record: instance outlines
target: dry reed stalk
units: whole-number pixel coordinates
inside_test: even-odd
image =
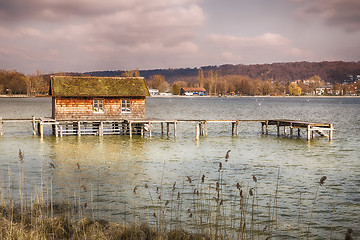
[[[278,169],[278,174],[276,179],[276,183],[275,198],[275,235],[277,240],[278,238],[278,226],[277,215],[278,217],[277,211],[278,209],[277,204],[279,188],[280,172],[280,165]],[[270,237],[270,234],[269,235]]]
[[[299,204],[299,215],[298,219],[299,231],[299,239],[304,236],[303,229],[302,224],[303,226],[302,211],[302,200],[301,193],[300,191]]]
[[[318,193],[319,187],[324,185],[324,183],[327,178],[326,176],[322,176],[320,180],[316,190],[315,196],[313,201],[312,208],[310,214],[310,219],[308,224],[307,235],[307,239],[309,238],[310,228],[310,226],[312,222],[312,216],[314,208],[314,207]]]
[[[334,218],[335,212],[336,204],[334,204],[333,215],[332,213],[331,227],[329,239],[330,240],[332,239],[332,235],[333,229]]]

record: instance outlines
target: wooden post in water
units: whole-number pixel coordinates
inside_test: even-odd
[[[169,136],[169,124],[171,123],[167,123],[167,136]]]
[[[36,135],[36,121],[35,116],[32,116],[32,121],[33,135]]]
[[[43,137],[43,125],[41,121],[39,124],[39,131],[40,137]]]
[[[284,135],[287,135],[286,125],[285,127],[284,125]]]
[[[266,134],[268,134],[268,120],[265,121],[266,127]]]
[[[232,137],[234,134],[234,130],[235,124],[236,123],[232,122]]]
[[[129,135],[131,139],[132,137],[132,124],[133,123],[129,122]],[[150,129],[150,124],[149,127]]]
[[[311,137],[313,140],[314,136],[314,132],[315,131],[311,130]]]
[[[261,125],[262,123],[262,134],[264,134],[264,124],[266,124],[262,122]]]
[[[161,122],[161,135],[163,135],[163,122]]]
[[[293,134],[293,130],[292,123],[290,123],[290,135],[292,138]]]
[[[0,136],[4,135],[3,134],[3,126],[2,117],[0,117]]]
[[[58,125],[55,124],[54,127],[55,125],[55,136],[58,137]]]
[[[333,124],[330,124],[329,137],[329,141],[332,141],[333,135]]]
[[[63,129],[61,124],[60,126],[60,137],[64,136],[63,135]]]
[[[200,129],[199,124],[196,124],[196,138],[198,141],[200,134]]]
[[[99,136],[103,136],[103,121],[100,121],[99,128]]]
[[[307,128],[307,141],[310,141],[311,139],[311,134],[310,125],[308,125]]]
[[[237,119],[236,124],[236,136],[238,136],[239,132],[239,122]]]
[[[300,137],[300,136],[301,131],[299,127],[298,129],[298,137]]]
[[[280,136],[280,125],[279,127],[280,124],[278,120],[277,123],[277,135]]]
[[[174,122],[174,137],[176,137],[177,133],[177,124],[178,123]]]
[[[205,135],[207,136],[208,135],[208,131],[207,126],[208,124],[206,120],[205,122]]]
[[[81,125],[79,120],[77,123],[77,135],[80,136],[81,136],[81,126],[79,125]]]
[[[150,121],[149,124],[149,137],[152,137],[152,125]]]

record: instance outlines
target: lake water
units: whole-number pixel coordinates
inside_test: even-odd
[[[269,135],[261,135],[261,123],[240,123],[239,136],[231,136],[231,124],[209,124],[207,137],[201,137],[199,141],[195,141],[195,125],[179,122],[175,139],[172,132],[169,137],[160,135],[159,126],[154,130],[152,138],[135,136],[131,139],[127,136],[66,136],[58,139],[51,135],[51,128],[47,129],[43,138],[32,136],[31,123],[4,123],[4,135],[0,137],[0,177],[2,198],[6,200],[9,196],[17,198],[19,190],[19,166],[23,168],[28,195],[39,193],[42,179],[46,190],[51,182],[54,198],[65,201],[77,197],[82,204],[86,202],[93,216],[118,221],[152,221],[152,207],[174,199],[172,188],[176,181],[176,193],[181,192],[185,212],[193,207],[194,190],[207,189],[209,198],[215,196],[215,184],[219,179],[219,162],[223,163],[222,178],[225,209],[229,215],[236,211],[226,204],[236,200],[238,182],[246,192],[252,187],[257,193],[255,212],[257,228],[262,229],[268,220],[271,207],[275,204],[274,198],[277,186],[277,227],[279,236],[296,237],[307,228],[311,217],[310,238],[315,239],[327,238],[331,235],[333,239],[343,238],[347,228],[352,228],[355,236],[359,236],[360,224],[360,152],[359,148],[360,118],[360,98],[302,98],[280,97],[206,98],[147,98],[147,117],[152,118],[177,119],[287,119],[333,123],[335,128],[333,141],[329,142],[327,138],[317,137],[307,143],[305,131],[301,133],[301,138],[276,135],[276,128],[271,125]],[[0,97],[0,116],[4,118],[27,118],[51,115],[51,98],[14,99]],[[196,222],[183,217],[185,227],[192,228]],[[24,150],[24,164],[19,165],[19,149]],[[325,184],[319,187],[319,181],[322,176],[327,176]],[[231,150],[229,161],[225,162],[224,157],[227,150]],[[199,186],[201,175],[205,175],[205,183]],[[257,184],[253,180],[253,174],[257,179]],[[187,181],[189,176],[192,180],[191,184]]]

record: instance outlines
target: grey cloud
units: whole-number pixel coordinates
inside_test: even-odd
[[[306,17],[318,17],[322,18],[327,25],[334,26],[338,26],[344,29],[349,32],[360,31],[360,0],[315,0],[311,1],[301,0],[296,1],[300,6],[299,12]]]

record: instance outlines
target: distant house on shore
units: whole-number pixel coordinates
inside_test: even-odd
[[[112,121],[134,119],[144,119],[146,112],[146,98],[150,95],[146,84],[144,78],[138,77],[86,77],[64,76],[51,76],[50,94],[52,95],[52,117],[57,120],[97,121]]]
[[[157,89],[149,89],[150,96],[160,95],[159,94],[159,90]]]
[[[206,89],[204,88],[198,88],[186,87],[182,87],[180,90],[180,95],[193,96],[205,96],[206,94]]]

